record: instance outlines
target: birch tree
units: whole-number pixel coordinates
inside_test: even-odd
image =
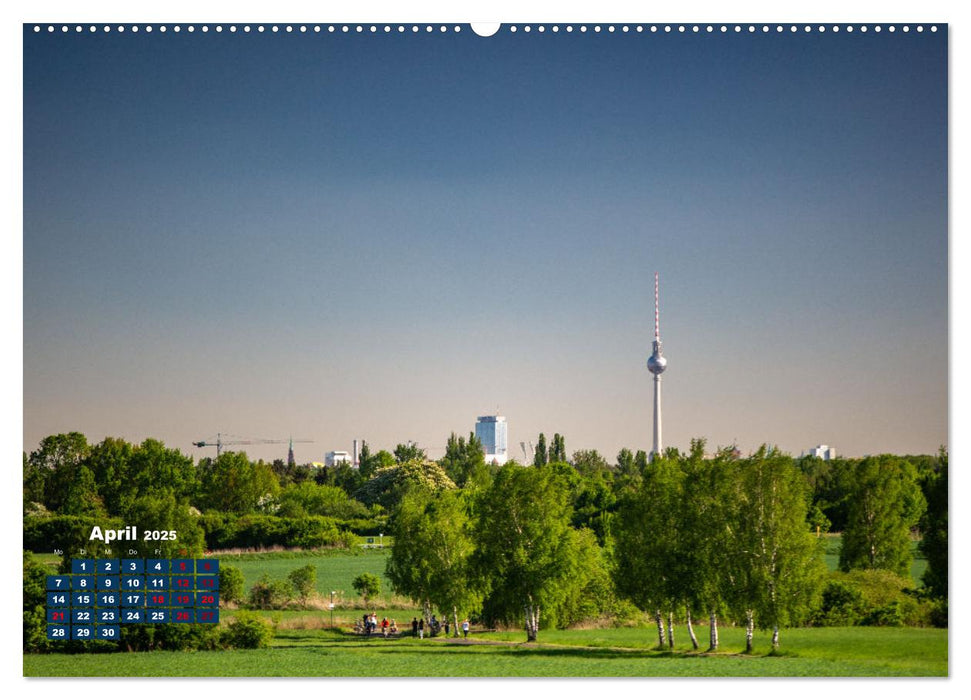
[[[497,474],[490,488],[482,493],[477,503],[478,522],[475,527],[476,550],[473,561],[486,590],[484,614],[501,621],[523,620],[528,642],[536,641],[543,610],[558,605],[565,599],[571,579],[576,573],[576,544],[573,530],[569,527],[570,513],[568,490],[555,470],[546,465],[524,468],[514,464],[504,466]]]
[[[739,462],[735,496],[738,506],[728,524],[730,540],[733,544],[728,572],[733,582],[731,596],[736,615],[746,620],[746,652],[751,652],[754,628],[773,629],[772,648],[778,649],[780,642],[780,628],[801,622],[808,614],[820,591],[825,568],[806,519],[808,504],[806,483],[789,456],[763,445],[756,454]]]

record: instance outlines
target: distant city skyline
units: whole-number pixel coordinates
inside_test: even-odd
[[[819,444],[836,445],[839,454],[933,453],[948,440],[947,27],[936,33],[709,35],[521,33],[479,37],[465,31],[424,35],[35,33],[24,28],[24,451],[31,452],[46,435],[78,430],[94,443],[110,435],[136,442],[151,436],[198,458],[216,453],[190,444],[223,435],[315,442],[294,445],[296,462],[311,462],[364,438],[374,451],[412,440],[438,458],[451,432],[468,437],[478,416],[503,411],[510,445],[561,432],[568,452],[595,448],[612,462],[620,448],[652,449],[652,379],[644,364],[653,338],[653,273],[662,275],[665,353],[678,359],[664,375],[664,445],[686,449],[693,436],[750,452],[765,441],[797,456]],[[252,458],[286,459],[287,444],[245,446]]]

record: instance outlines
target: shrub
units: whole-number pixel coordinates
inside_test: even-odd
[[[223,646],[230,648],[246,649],[267,648],[275,633],[271,623],[257,614],[240,610],[222,633],[220,641]]]
[[[381,592],[381,583],[379,578],[372,574],[365,572],[356,577],[352,582],[353,587],[363,598],[366,607],[370,607],[370,601]]]
[[[270,580],[268,575],[264,574],[251,590],[249,596],[249,605],[254,608],[261,609],[276,609],[286,607],[293,594],[293,589],[289,581],[283,580]]]
[[[288,576],[288,580],[301,599],[304,604],[310,596],[316,590],[317,576],[316,567],[312,564],[307,564],[306,566],[293,570]]]
[[[238,603],[242,601],[244,594],[244,577],[241,570],[232,566],[224,566],[220,572],[220,597],[225,602],[229,602]]]
[[[858,624],[866,612],[867,605],[862,592],[859,588],[843,581],[831,580],[826,585],[822,594],[822,601],[820,610],[814,618],[816,624],[824,626],[850,626]]]

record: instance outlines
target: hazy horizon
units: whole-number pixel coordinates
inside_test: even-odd
[[[316,441],[293,446],[301,464],[365,438],[375,451],[412,439],[438,459],[451,432],[469,435],[479,414],[507,416],[510,458],[523,459],[518,443],[561,432],[568,452],[596,448],[611,462],[621,447],[650,450],[653,388],[646,364],[653,334],[653,275],[660,272],[661,335],[669,365],[663,377],[664,445],[686,449],[694,436],[749,452],[765,441],[797,455],[822,442],[842,455],[934,453],[948,442],[947,27],[935,33],[712,35],[517,33],[478,38],[465,25],[459,34],[36,33],[24,27],[24,451],[31,452],[46,435],[77,430],[95,442],[112,435],[136,442],[151,436],[196,457],[215,455],[190,443],[223,435]],[[252,458],[286,458],[287,444],[242,446]]]

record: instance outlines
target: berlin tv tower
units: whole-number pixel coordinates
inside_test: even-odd
[[[647,362],[647,368],[654,376],[654,411],[652,461],[661,454],[662,448],[661,390],[661,375],[667,367],[667,360],[663,355],[659,332],[659,308],[658,275],[656,271],[655,276],[655,331],[653,345],[653,351]]]

